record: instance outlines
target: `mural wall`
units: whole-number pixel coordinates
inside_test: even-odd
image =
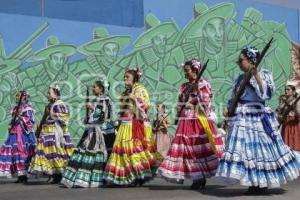
[[[143,70],[143,81],[151,95],[151,102],[163,101],[174,118],[176,113],[174,109],[179,86],[185,81],[181,66],[186,59],[197,58],[203,63],[209,58],[209,65],[203,76],[210,81],[214,92],[214,105],[217,115],[221,115],[224,105],[230,97],[232,80],[241,72],[236,63],[241,48],[247,45],[255,46],[260,50],[274,36],[274,41],[261,65],[272,71],[277,88],[276,96],[269,103],[274,109],[278,102],[277,97],[282,93],[286,80],[290,78],[292,65],[291,58],[292,40],[285,21],[277,21],[270,19],[264,19],[264,13],[254,7],[245,8],[243,13],[239,12],[235,3],[223,2],[211,5],[195,1],[189,5],[192,16],[186,24],[179,26],[175,19],[161,20],[155,12],[149,12],[145,15],[143,28],[114,27],[106,25],[23,16],[14,16],[7,14],[1,14],[0,26],[8,23],[10,19],[21,18],[31,21],[38,25],[24,41],[9,53],[5,47],[13,38],[8,39],[0,34],[0,140],[7,136],[7,124],[11,121],[10,110],[15,104],[15,93],[21,89],[27,89],[31,95],[31,103],[36,111],[37,122],[40,118],[47,102],[47,90],[50,84],[57,83],[62,89],[63,98],[69,105],[71,109],[70,131],[74,139],[79,138],[83,128],[82,122],[85,111],[84,102],[86,87],[91,86],[95,80],[106,79],[110,82],[111,88],[109,93],[115,102],[115,112],[118,108],[118,95],[123,89],[123,73],[126,68],[138,66]],[[84,35],[79,32],[70,33],[63,39],[59,38],[61,30],[56,27],[63,24],[67,24],[74,29],[70,24],[76,24],[77,31],[89,27],[90,35]],[[22,35],[22,30],[15,29],[18,34]],[[297,19],[289,24],[298,24]],[[5,27],[1,27],[0,32],[5,31]],[[115,30],[113,34],[108,30]],[[151,116],[155,115],[152,109]],[[294,77],[300,72],[294,73]],[[76,42],[72,43],[73,38]]]

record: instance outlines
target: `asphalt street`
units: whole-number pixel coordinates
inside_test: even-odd
[[[191,182],[189,181],[182,185],[172,184],[158,178],[146,184],[142,187],[114,187],[104,188],[82,189],[70,189],[57,185],[51,185],[46,183],[47,179],[43,178],[41,179],[30,179],[27,185],[19,184],[14,183],[15,179],[0,179],[0,200],[71,200],[122,200],[194,200],[233,199],[241,199],[246,200],[251,199],[294,200],[299,199],[300,195],[300,179],[298,179],[285,185],[281,188],[275,189],[269,189],[267,194],[250,196],[244,194],[247,188],[236,185],[227,185],[214,178],[208,180],[206,189],[202,190],[191,190],[190,188]]]

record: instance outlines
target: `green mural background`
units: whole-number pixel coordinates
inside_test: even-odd
[[[15,92],[21,89],[27,89],[31,95],[31,103],[36,111],[37,122],[41,118],[42,112],[47,102],[46,96],[49,85],[53,83],[59,84],[62,89],[63,98],[69,105],[71,109],[70,131],[74,139],[78,139],[82,133],[83,127],[82,123],[84,114],[84,97],[86,86],[91,86],[96,79],[108,79],[111,84],[110,96],[114,99],[116,113],[118,108],[118,95],[123,89],[123,73],[126,68],[140,66],[143,71],[142,81],[149,91],[153,104],[157,101],[164,101],[173,118],[176,114],[174,109],[179,86],[185,81],[181,66],[186,59],[197,58],[204,62],[210,58],[210,62],[203,76],[210,81],[214,94],[214,105],[216,113],[220,116],[224,105],[230,97],[232,80],[241,72],[236,63],[241,48],[247,45],[255,46],[261,50],[272,36],[275,40],[260,66],[272,70],[277,89],[276,95],[269,103],[274,109],[277,105],[277,96],[282,93],[286,80],[290,78],[291,68],[291,42],[284,23],[263,20],[263,13],[253,8],[248,8],[244,14],[240,23],[237,22],[238,14],[233,3],[222,3],[209,8],[204,3],[196,3],[193,11],[194,17],[181,31],[174,20],[162,22],[152,12],[145,16],[145,31],[133,42],[130,35],[110,35],[104,27],[96,28],[92,34],[91,42],[78,46],[62,43],[55,35],[48,37],[44,47],[33,53],[31,44],[52,25],[46,22],[38,30],[10,55],[6,55],[4,41],[0,34],[0,139],[4,139],[7,134],[7,124],[11,121],[10,110],[15,104]],[[82,59],[72,62],[67,59],[77,53],[84,55]],[[127,55],[121,56],[120,51],[132,44],[133,48]],[[24,68],[20,67],[22,62],[30,63],[30,67]],[[150,116],[154,115],[153,105]],[[169,131],[174,132],[174,126]]]

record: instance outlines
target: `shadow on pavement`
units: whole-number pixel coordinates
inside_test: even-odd
[[[244,188],[219,188],[208,186],[207,188],[203,190],[199,190],[200,193],[204,195],[227,198],[239,196],[266,196],[281,195],[287,192],[283,189],[282,188],[270,189],[263,193],[251,194],[246,194],[247,188],[243,189]]]

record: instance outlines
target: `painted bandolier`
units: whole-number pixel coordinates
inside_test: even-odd
[[[185,62],[183,67],[184,69],[185,77],[190,81],[185,83],[180,86],[178,104],[179,118],[177,130],[168,153],[158,170],[158,174],[167,180],[173,182],[182,183],[187,179],[192,179],[193,181],[192,189],[204,188],[206,183],[206,178],[214,176],[219,163],[219,158],[221,157],[223,150],[223,144],[222,139],[218,136],[213,119],[215,121],[211,103],[212,91],[209,82],[204,79],[198,77],[199,72],[203,66],[195,59]],[[190,87],[193,87],[192,93],[186,94]],[[184,101],[185,97],[188,101]],[[186,98],[185,95],[189,96]]]
[[[70,188],[73,187],[101,187],[104,183],[103,174],[108,155],[110,155],[111,150],[115,137],[115,129],[111,120],[112,108],[112,102],[109,96],[104,93],[104,84],[98,80],[93,87],[93,92],[95,97],[91,104],[90,110],[88,114],[86,127],[81,139],[78,144],[76,149],[71,157],[67,166],[63,174],[63,178],[61,183]],[[101,88],[103,92],[97,92]]]
[[[120,119],[120,125],[118,129],[112,152],[106,166],[105,173],[105,177],[108,182],[119,185],[128,185],[132,184],[135,185],[139,184],[141,185],[146,181],[153,178],[153,175],[158,165],[158,160],[160,159],[160,155],[156,151],[150,123],[147,114],[150,104],[148,92],[144,86],[139,83],[140,74],[138,69],[127,69],[124,78],[127,89],[121,94],[120,107],[121,111],[119,115]]]
[[[278,187],[288,181],[296,179],[299,175],[300,163],[300,158],[298,154],[285,145],[278,129],[278,123],[275,115],[271,108],[265,105],[266,101],[270,99],[275,92],[275,87],[272,74],[269,70],[257,68],[257,60],[261,59],[259,51],[253,47],[247,47],[241,50],[238,63],[242,71],[246,73],[251,73],[250,81],[246,85],[244,90],[232,115],[229,115],[226,108],[224,112],[224,116],[231,116],[228,120],[228,134],[226,142],[225,151],[221,159],[216,176],[225,178],[227,183],[237,183],[249,187],[247,193],[260,193],[264,192],[269,188]],[[244,79],[244,74],[237,77],[233,84],[233,98],[238,93],[241,83]]]
[[[45,109],[45,115],[47,116],[43,124],[41,124],[41,131],[38,140],[35,152],[35,156],[33,157],[29,168],[29,172],[33,174],[39,174],[43,173],[49,175],[53,179],[50,183],[59,183],[61,179],[61,175],[64,170],[69,159],[73,152],[73,145],[71,141],[70,134],[68,131],[69,115],[69,108],[63,101],[59,99],[60,93],[60,89],[56,86],[50,86],[48,93],[48,98],[50,102]]]
[[[34,152],[36,141],[34,133],[33,128],[35,121],[33,108],[28,104],[29,96],[28,91],[21,91],[17,93],[16,98],[18,105],[13,108],[12,113],[13,119],[8,129],[9,132],[8,137],[5,142],[0,148],[0,176],[11,178],[14,175],[18,176],[18,182],[27,183],[27,170]]]

